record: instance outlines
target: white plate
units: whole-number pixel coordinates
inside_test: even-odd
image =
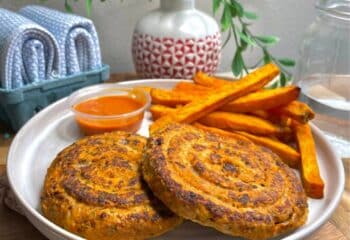
[[[7,167],[8,175],[11,187],[19,201],[28,219],[45,235],[52,240],[72,239],[76,240],[81,238],[63,229],[46,219],[42,214],[39,206],[40,198],[40,194],[47,168],[58,152],[78,139],[82,136],[69,109],[65,99],[62,99],[42,111],[33,118],[19,131],[12,144],[9,151]],[[314,136],[317,148],[317,152],[321,174],[325,182],[325,195],[323,199],[319,200],[309,199],[309,215],[307,223],[302,227],[288,234],[276,239],[300,239],[308,235],[325,223],[335,209],[341,197],[344,187],[345,178],[342,162],[330,145],[321,131],[314,126],[312,126]],[[190,222],[187,222],[175,230],[157,238],[166,240],[181,239],[233,239],[212,229],[206,228]],[[140,80],[120,83],[119,85],[131,87],[143,85],[166,88],[172,87],[179,80]],[[140,134],[147,136],[150,115],[147,113],[141,129]]]

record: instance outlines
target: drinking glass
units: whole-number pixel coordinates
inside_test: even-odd
[[[300,86],[302,90],[302,100],[309,104],[316,112],[317,117],[313,122],[324,131],[342,158],[350,158],[350,0],[321,0],[316,3],[317,14],[316,18],[307,31],[301,44],[295,79],[296,84]]]

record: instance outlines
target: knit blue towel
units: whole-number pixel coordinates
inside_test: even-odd
[[[65,72],[64,73],[68,75],[74,74],[91,70],[101,67],[101,55],[98,36],[92,21],[86,18],[70,14],[64,13],[44,7],[31,5],[23,8],[18,12],[21,14],[37,23],[50,31],[56,38],[60,48],[60,56],[62,60],[61,65]]]
[[[0,72],[1,88],[8,89],[12,89],[20,87],[26,84],[50,79],[56,74],[60,74],[59,63],[58,45],[53,35],[37,24],[26,18],[10,11],[0,8]]]

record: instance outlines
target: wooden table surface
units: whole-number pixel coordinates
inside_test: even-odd
[[[328,222],[305,240],[350,240],[350,159],[343,159],[346,173],[346,188],[341,201],[338,207]],[[25,239],[36,240],[42,240],[47,239],[39,231],[35,229],[27,219],[14,211],[10,210],[1,203],[0,204],[0,240],[21,240]],[[0,176],[5,173],[5,168],[7,152],[13,138],[11,137],[7,139],[3,136],[7,129],[0,128]],[[111,82],[116,82],[126,80],[135,79],[138,77],[133,74],[125,73],[127,74],[115,74],[111,76]]]

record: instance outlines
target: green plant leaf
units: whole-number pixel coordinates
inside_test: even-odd
[[[289,67],[291,67],[295,66],[295,61],[293,59],[285,58],[280,58],[282,59],[278,59],[278,61],[281,65]]]
[[[237,11],[234,5],[230,4],[228,4],[229,7],[231,11],[231,17],[234,18],[237,16]]]
[[[215,15],[219,8],[222,2],[222,0],[213,0],[213,14]]]
[[[240,40],[240,47],[242,50],[243,51],[247,49],[248,45],[249,44],[245,41],[241,39]]]
[[[271,45],[276,43],[279,42],[280,39],[278,37],[274,36],[267,35],[265,36],[258,36],[254,37],[257,39],[261,42],[268,45]]]
[[[269,55],[264,55],[264,59],[263,57],[264,61],[264,64],[267,64],[271,62],[271,59]]]
[[[268,53],[266,49],[263,49],[263,58],[264,64],[267,64],[271,62],[271,57],[269,53]]]
[[[258,15],[257,17],[256,13],[247,11],[244,11],[243,14],[244,17],[251,20],[254,20],[258,19]]]
[[[237,76],[241,75],[242,71],[244,67],[244,65],[243,58],[241,54],[241,50],[239,49],[237,49],[233,60],[232,63],[231,67],[232,71],[233,72],[235,76]]]
[[[65,0],[65,7],[66,11],[72,13],[73,11],[73,9],[68,0]]]
[[[244,11],[243,7],[239,2],[235,0],[231,0],[231,4],[233,5],[236,10],[237,14],[239,17],[243,17]]]
[[[221,31],[223,32],[227,31],[230,27],[231,25],[232,17],[230,7],[227,3],[225,3],[223,13],[220,22],[221,27]]]
[[[287,82],[287,79],[284,73],[282,72],[281,71],[280,78],[280,84],[282,87],[286,86]]]
[[[86,10],[88,18],[89,17],[91,16],[92,2],[92,0],[85,0],[86,6]]]
[[[271,85],[267,88],[269,89],[273,89],[279,87],[279,82],[277,81],[275,82]]]
[[[249,45],[256,46],[256,44],[254,40],[244,32],[242,32],[238,31],[241,41],[242,40],[248,44]]]

